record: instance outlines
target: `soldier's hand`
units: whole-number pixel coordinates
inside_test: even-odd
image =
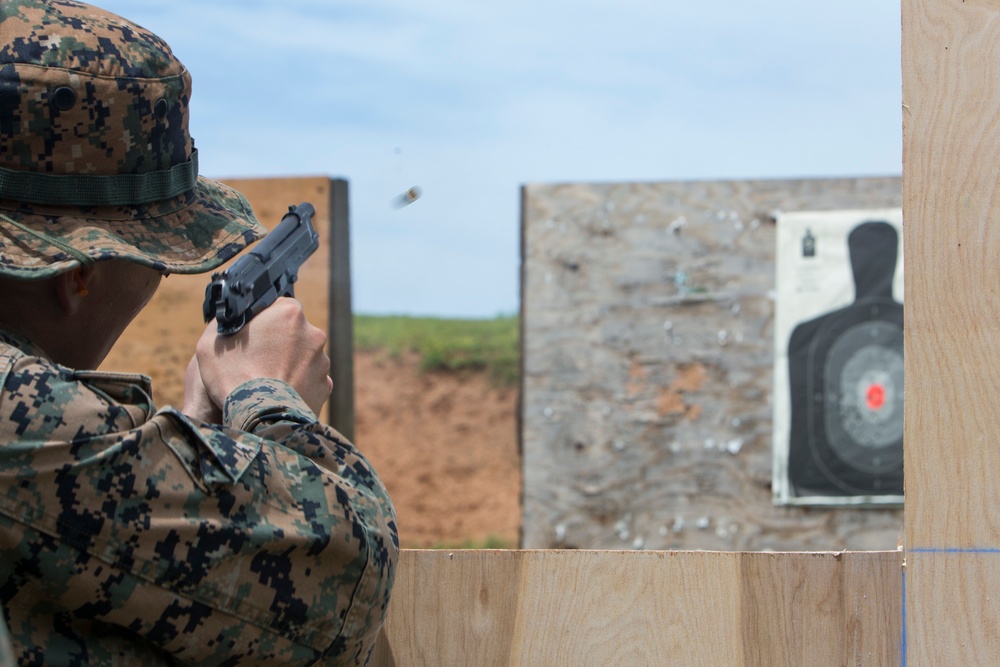
[[[205,386],[200,373],[200,368],[198,364],[197,355],[193,355],[186,370],[184,388],[184,403],[181,412],[193,420],[208,423],[221,424],[223,420],[222,410],[211,398]]]
[[[317,415],[332,391],[332,381],[329,375],[330,361],[325,352],[326,334],[308,322],[301,305],[297,300],[283,297],[255,317],[239,332],[231,336],[218,336],[215,322],[210,322],[196,346],[196,359],[204,386],[213,403],[221,406],[232,391],[245,382],[263,378],[276,378],[290,384]]]

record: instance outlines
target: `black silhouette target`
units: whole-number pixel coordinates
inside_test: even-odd
[[[892,322],[877,320],[856,325],[838,337],[828,353],[823,376],[821,419],[827,442],[836,454],[856,468],[871,472],[889,472],[901,463],[901,452],[894,446],[902,440],[903,426],[902,415],[903,379],[902,328]]]
[[[851,305],[795,326],[789,341],[789,370],[792,412],[788,468],[789,480],[796,496],[902,495],[903,475],[903,308],[893,297],[892,288],[898,253],[898,234],[893,226],[884,222],[864,222],[853,229],[847,239],[857,295]]]

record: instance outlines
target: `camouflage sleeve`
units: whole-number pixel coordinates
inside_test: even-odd
[[[236,388],[227,398],[223,409],[224,423],[239,430],[259,434],[258,428],[277,422],[288,422],[296,424],[307,424],[317,421],[317,416],[306,404],[293,387],[278,379],[260,379],[245,383]]]
[[[384,486],[362,453],[333,429],[319,422],[289,386],[270,380],[240,387],[225,407],[228,426],[195,424],[171,407],[154,412],[147,385],[136,376],[77,373],[25,356],[0,375],[0,494],[0,595],[16,655],[22,664],[172,664],[176,661],[206,665],[364,665],[385,615],[399,551],[394,513]]]
[[[394,509],[380,480],[362,454],[341,434],[330,426],[322,423],[293,388],[285,382],[275,379],[261,379],[243,384],[230,394],[224,407],[224,421],[232,427],[282,445],[309,459],[317,466],[329,468],[357,488],[367,490],[377,502],[369,516],[363,517],[367,521],[375,521],[378,514],[393,515]],[[391,537],[395,545],[397,539],[394,533]]]

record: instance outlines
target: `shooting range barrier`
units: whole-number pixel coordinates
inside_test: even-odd
[[[724,552],[612,551],[403,551],[388,618],[371,663],[377,666],[589,665],[924,666],[995,664],[1000,634],[1000,483],[1000,409],[1000,199],[998,193],[1000,130],[1000,9],[986,0],[902,0],[905,294],[905,496],[903,548],[876,551],[745,553],[725,549],[820,544],[832,538],[884,541],[899,515],[892,510],[769,508],[768,381],[771,359],[766,282],[773,242],[767,231],[772,207],[823,209],[864,206],[897,205],[898,180],[884,179],[877,193],[861,186],[870,179],[837,180],[845,190],[827,192],[832,181],[702,184],[686,195],[662,185],[533,186],[526,189],[524,345],[525,545],[712,547]],[[715,264],[694,248],[679,269],[652,284],[644,278],[662,259],[656,233],[662,215],[692,209],[666,226],[725,255]],[[566,210],[536,210],[542,194],[572,194],[586,227],[576,250],[554,248]],[[595,270],[633,242],[617,223],[624,214],[649,242],[645,255],[621,265],[611,286],[596,281]],[[649,356],[641,341],[679,327],[692,330],[672,332],[701,347],[695,362]],[[647,302],[657,308],[699,308],[707,318],[739,316],[740,325],[706,326],[659,311],[651,322],[630,317]],[[674,438],[658,419],[673,414],[682,434],[696,412],[721,432],[705,440]],[[572,358],[580,345],[607,374],[586,375]],[[641,440],[666,444],[668,454],[659,462],[636,446]],[[576,284],[620,295],[600,307]],[[580,424],[556,417],[580,413],[579,394],[596,412]],[[602,320],[602,308],[624,308],[631,316]],[[688,510],[707,491],[717,493],[711,505]],[[679,457],[683,479],[671,477],[670,457]],[[531,443],[555,443],[548,460]],[[563,388],[547,385],[542,374],[552,370]],[[674,531],[677,514],[697,528]],[[613,475],[600,472],[616,458],[624,462]],[[158,295],[171,308],[169,287],[172,276]],[[733,418],[747,435],[737,447]],[[624,383],[619,371],[623,353],[630,373]],[[755,360],[745,368],[733,364],[738,355]],[[741,410],[712,405],[719,396]],[[281,216],[257,209],[266,223]],[[641,203],[623,214],[618,202]],[[549,289],[549,311],[537,306]],[[646,396],[664,384],[672,393]],[[715,210],[715,222],[696,215]],[[540,261],[552,269],[531,274]]]
[[[1000,9],[985,0],[903,0],[903,197],[905,272],[905,496],[903,550],[866,553],[848,551],[841,554],[536,551],[512,552],[404,552],[399,581],[375,665],[789,665],[995,665],[1000,634],[1000,523],[995,519],[1000,500],[1000,449],[995,444],[1000,428],[1000,289],[1000,200],[998,192],[1000,116]],[[560,257],[568,268],[552,280],[582,280],[583,256]],[[580,304],[569,302],[546,317],[571,319]],[[534,380],[530,364],[525,370],[526,408]],[[593,215],[605,201],[596,200],[589,209]],[[531,292],[530,268],[522,284]],[[567,334],[562,346],[579,344]],[[803,518],[786,509],[793,524]],[[537,474],[555,474],[554,466]]]
[[[869,209],[880,214],[902,202],[900,178],[794,180],[540,185],[525,186],[523,193],[522,357],[523,546],[527,548],[773,550],[896,549],[902,524],[900,509],[811,509],[775,506],[772,497],[772,403],[790,397],[772,398],[775,376],[776,219],[785,211]],[[816,262],[835,249],[820,227]],[[850,266],[844,262],[842,284],[849,282]]]
[[[467,667],[550,666],[707,666],[814,667],[828,665],[899,665],[901,607],[900,552],[795,553],[559,551],[404,551],[386,626],[371,663],[374,667],[435,666]]]

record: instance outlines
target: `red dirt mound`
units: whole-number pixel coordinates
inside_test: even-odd
[[[517,547],[520,521],[520,465],[517,447],[516,420],[517,391],[494,387],[486,373],[421,373],[415,356],[397,360],[382,352],[355,354],[356,440],[385,482],[396,507],[402,547],[481,545],[488,539]]]

